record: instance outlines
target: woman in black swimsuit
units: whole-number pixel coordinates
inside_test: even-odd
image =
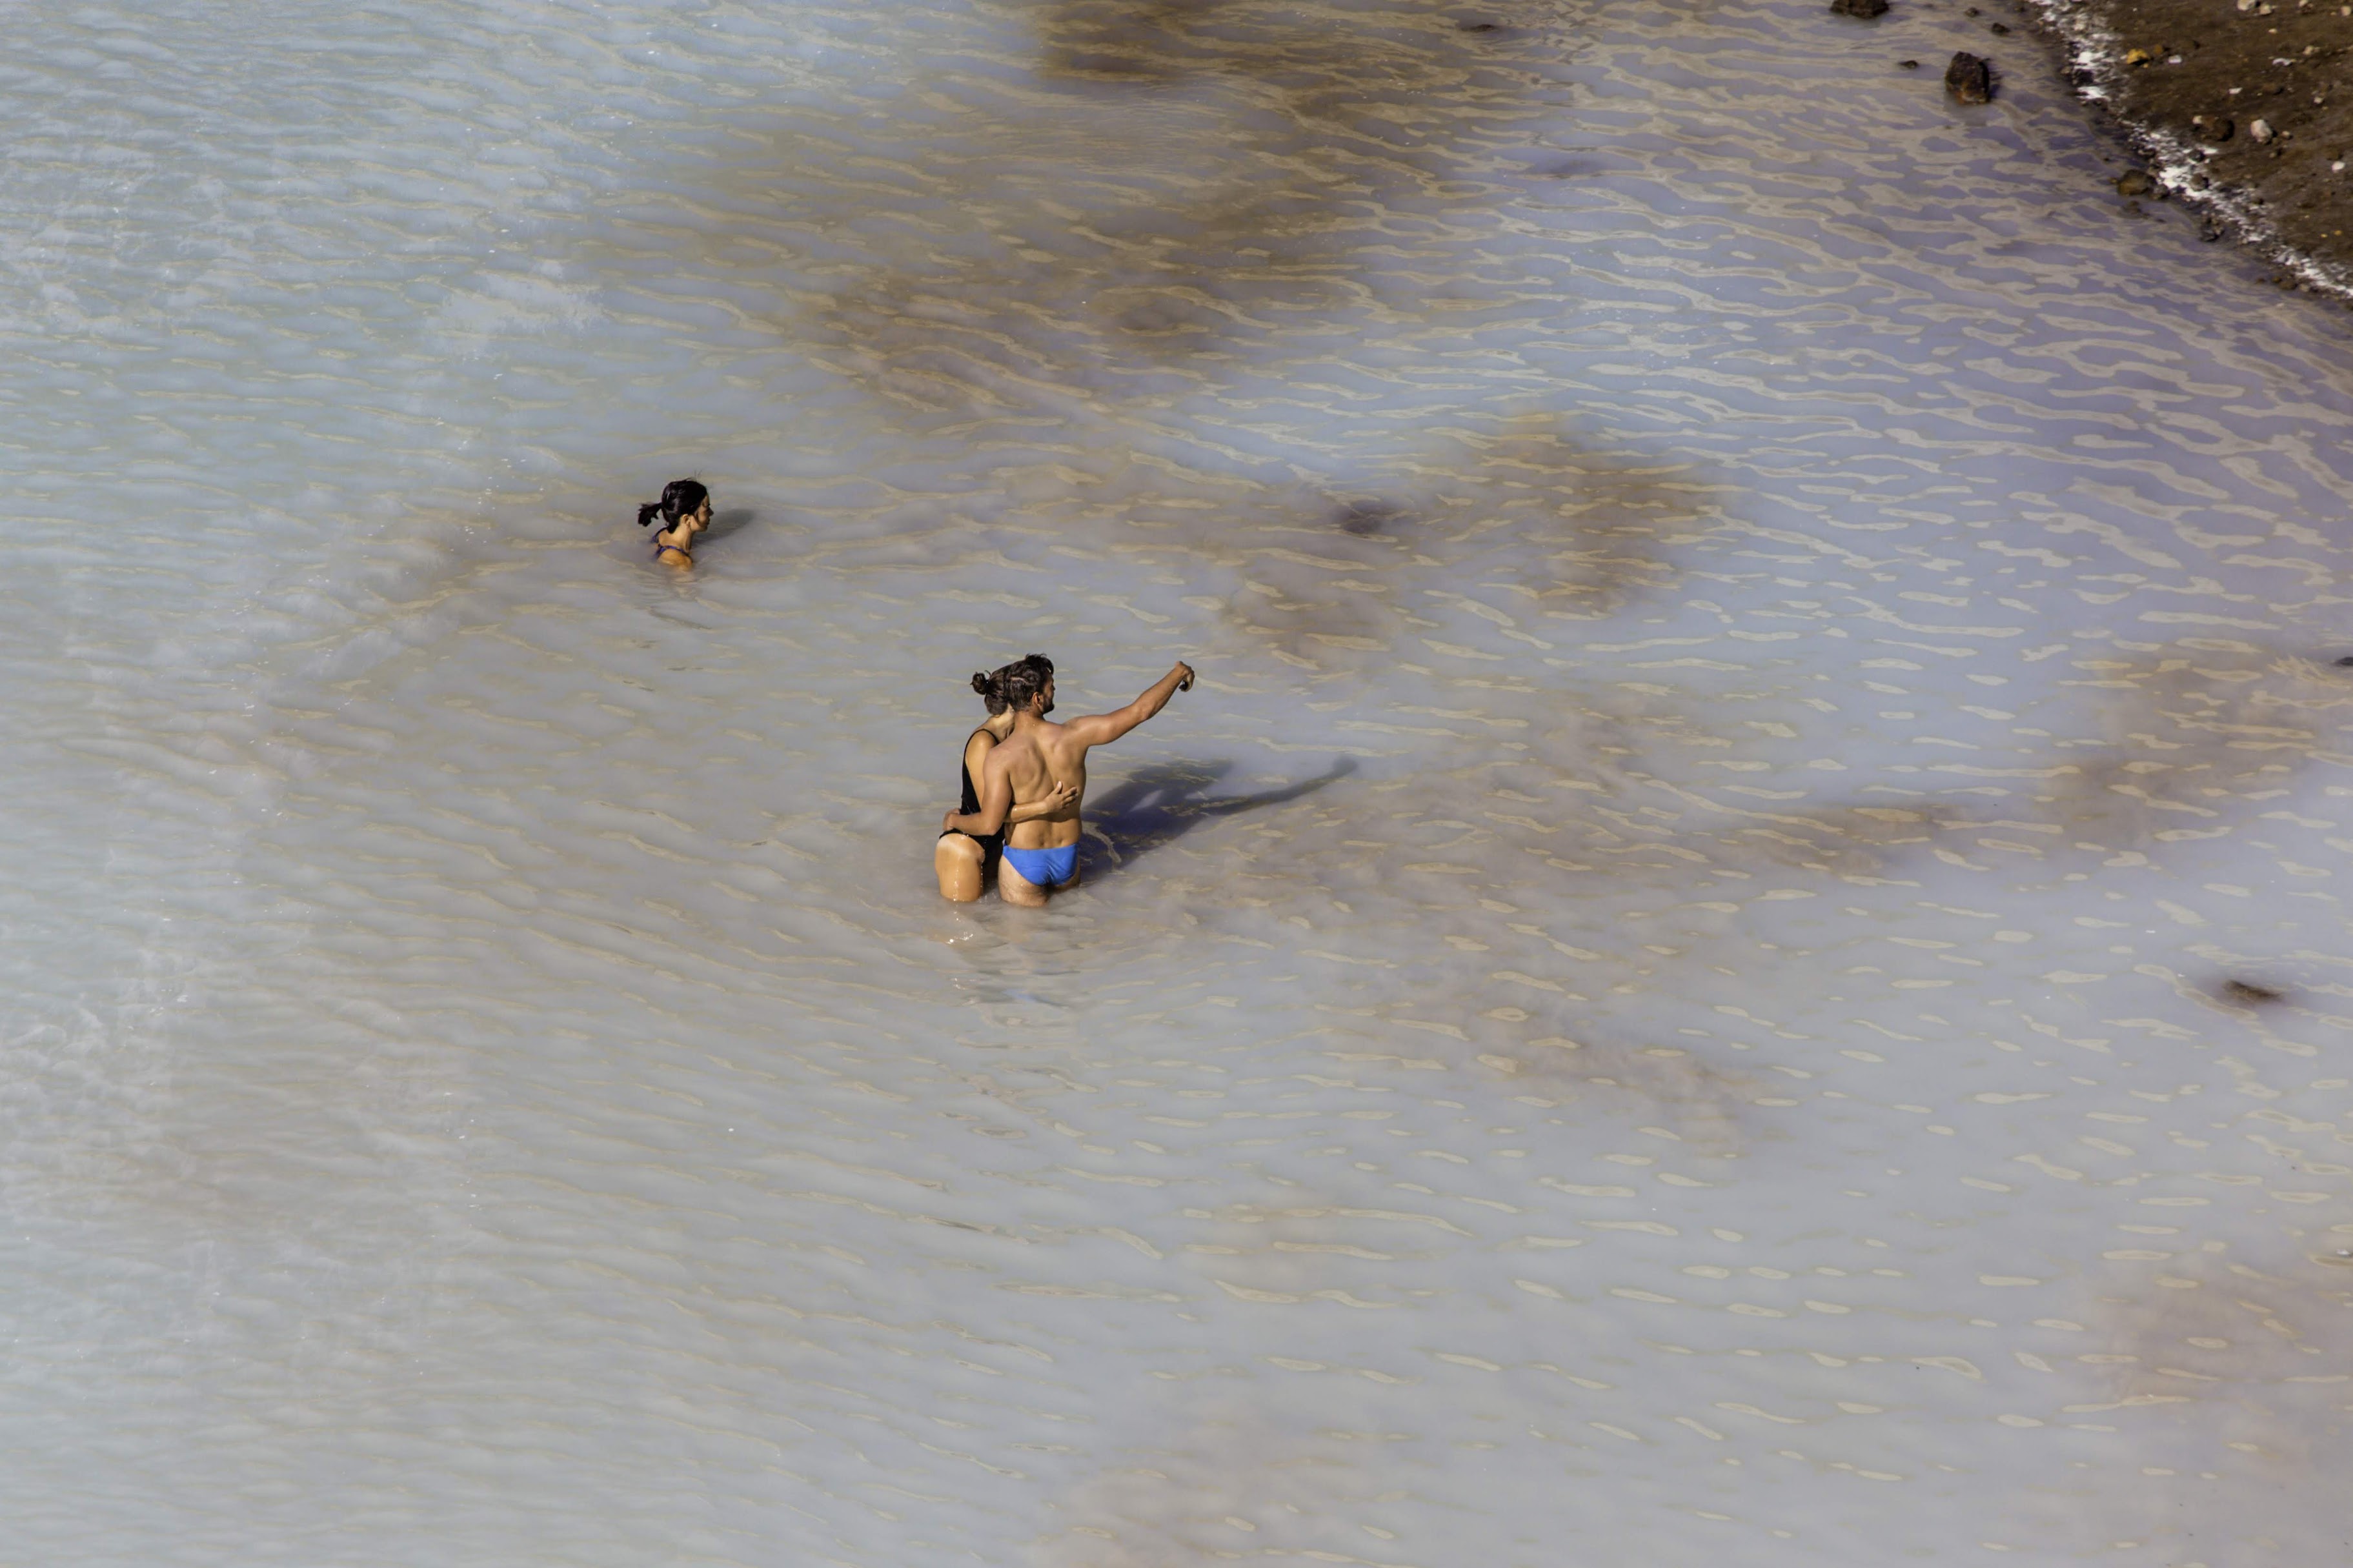
[[[655,561],[681,570],[692,567],[691,547],[694,538],[711,524],[712,510],[708,490],[699,480],[690,478],[670,481],[659,500],[639,507],[638,521],[640,527],[650,526],[658,520],[666,524],[653,535]]]
[[[1002,847],[1002,833],[981,838],[953,831],[942,834],[935,846],[934,864],[942,895],[952,901],[970,902],[981,897],[987,877],[995,871]],[[976,674],[970,679],[973,689],[984,698],[990,718],[968,736],[964,748],[961,810],[968,815],[979,811],[979,800],[975,782],[990,751],[1012,731],[1014,716],[1003,692],[1009,665],[987,675]],[[1063,785],[1045,799],[1011,811],[1006,824],[1058,812],[1077,794],[1074,786]],[[1033,659],[1050,668],[1041,656],[1029,656]]]

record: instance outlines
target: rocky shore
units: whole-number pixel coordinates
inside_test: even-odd
[[[2037,9],[2068,48],[2070,77],[2082,95],[2113,112],[2148,165],[2119,181],[2120,192],[2171,195],[2202,210],[2211,237],[2236,237],[2280,265],[2279,282],[2353,300],[2353,5],[2342,0],[2037,0]]]

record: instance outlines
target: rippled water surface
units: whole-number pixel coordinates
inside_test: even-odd
[[[2340,1555],[2353,1226],[2347,1193],[2353,653],[2353,348],[2339,317],[2245,288],[2241,264],[2105,195],[2101,149],[2020,34],[1990,109],[1950,107],[1936,65],[1984,26],[1926,3],[1866,26],[1785,4],[640,4],[89,5],[11,5],[0,251],[6,856],[0,900],[7,1370],[0,1423],[0,1562],[49,1564],[1400,1564],[2054,1563],[2311,1565]],[[1036,648],[1058,660],[1066,711],[1113,706],[1183,656],[1202,684],[1096,763],[1085,885],[1041,914],[937,900],[928,856],[975,703],[964,676]],[[712,483],[720,516],[691,578],[650,568],[632,508],[683,472]]]

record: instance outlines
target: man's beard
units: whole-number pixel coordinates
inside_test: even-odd
[[[1056,705],[1050,699],[1042,703],[1038,711],[1040,718],[1053,711]]]

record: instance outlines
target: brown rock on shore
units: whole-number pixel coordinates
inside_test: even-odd
[[[2078,89],[2112,110],[2148,153],[2162,184],[2285,261],[2313,286],[2353,296],[2353,4],[2338,0],[2042,0],[2044,15],[2070,44]]]
[[[1944,79],[1947,93],[1959,103],[1975,105],[1991,102],[1997,85],[1989,61],[1968,52],[1957,52],[1951,58]]]

